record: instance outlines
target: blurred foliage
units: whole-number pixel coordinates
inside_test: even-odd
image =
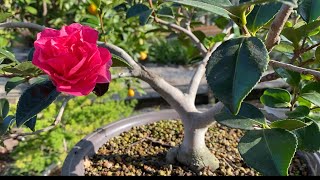
[[[150,47],[149,52],[149,59],[151,62],[155,62],[163,64],[175,64],[184,65],[193,63],[196,61],[202,60],[201,59],[199,52],[197,48],[193,46],[192,42],[189,40],[184,39],[176,37],[172,37],[174,38],[164,39],[160,39],[154,42],[152,46]],[[160,52],[166,52],[164,53],[158,53]]]
[[[76,143],[82,138],[101,126],[128,116],[132,114],[137,100],[135,99],[128,101],[123,100],[127,95],[127,89],[123,82],[117,82],[124,80],[119,80],[110,84],[110,91],[100,98],[97,98],[92,94],[86,97],[78,97],[69,101],[65,110],[61,123],[54,129],[48,132],[44,132],[39,135],[29,136],[16,147],[10,155],[15,161],[7,174],[14,175],[41,175],[46,168],[53,164],[61,166],[67,154]],[[36,130],[42,129],[51,125],[61,105],[61,102],[57,102],[52,104],[45,110],[38,114],[38,118],[36,126]],[[113,95],[121,98],[118,100],[112,100]],[[31,131],[24,127],[23,131]]]

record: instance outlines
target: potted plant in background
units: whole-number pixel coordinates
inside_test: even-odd
[[[42,31],[35,43],[36,47],[32,62],[44,71],[38,69],[30,63],[24,63],[12,62],[18,65],[3,68],[7,77],[18,76],[25,72],[29,78],[41,75],[45,72],[49,75],[49,79],[34,84],[24,92],[19,101],[16,116],[5,117],[7,113],[3,114],[2,127],[7,128],[14,119],[18,126],[24,124],[31,128],[36,121],[36,114],[45,108],[62,92],[73,95],[86,95],[93,90],[98,96],[108,91],[110,59],[108,50],[119,60],[127,64],[131,76],[145,81],[159,93],[171,106],[178,114],[182,121],[184,128],[184,136],[182,144],[168,151],[167,157],[169,162],[177,161],[188,166],[195,171],[205,168],[215,171],[219,166],[217,158],[207,149],[204,139],[209,126],[215,121],[227,126],[246,130],[245,135],[241,138],[238,148],[242,157],[248,165],[265,175],[287,175],[289,165],[297,149],[314,151],[319,149],[319,143],[315,139],[319,134],[319,128],[317,112],[313,105],[309,105],[313,114],[307,113],[300,107],[294,108],[299,94],[307,104],[317,105],[319,71],[315,70],[316,64],[311,63],[318,58],[317,49],[310,59],[304,59],[306,53],[314,51],[319,45],[313,38],[319,31],[319,14],[309,5],[318,6],[317,1],[303,1],[299,3],[295,0],[280,0],[268,1],[264,0],[231,2],[227,0],[223,1],[181,0],[172,2],[190,7],[200,8],[232,20],[241,29],[241,34],[231,32],[234,26],[226,25],[224,32],[226,36],[212,46],[206,48],[196,35],[190,29],[191,17],[186,16],[184,25],[165,21],[159,17],[165,12],[171,14],[172,9],[164,3],[149,0],[148,4],[134,3],[127,11],[127,18],[138,16],[141,24],[146,24],[150,18],[156,23],[188,36],[201,53],[203,58],[199,63],[187,91],[183,92],[169,84],[167,81],[140,64],[121,48],[105,42],[98,43],[99,48],[93,45],[96,41],[97,32],[87,27],[76,24],[63,27],[60,31],[29,23],[1,23],[0,27],[10,28],[23,27],[33,28]],[[293,98],[289,100],[292,112],[288,114],[294,119],[289,119],[268,123],[262,112],[254,106],[242,101],[260,80],[268,65],[274,68],[283,68],[286,73],[277,73],[282,77],[286,78],[290,85],[291,72],[298,72],[312,84],[293,89]],[[215,97],[220,101],[207,111],[199,111],[195,105],[195,97],[201,80],[204,74]],[[84,58],[88,64],[82,69],[77,65],[66,63],[69,58],[56,58],[53,51],[61,45],[70,49],[62,56],[68,56],[71,51],[80,60]],[[269,54],[280,49],[292,53],[290,61],[286,63],[275,60],[270,60]],[[283,91],[274,92],[269,90],[260,98],[265,105],[277,104],[277,99]],[[83,42],[89,42],[91,48],[78,48],[82,51],[74,51],[73,45],[79,40]],[[290,24],[293,9],[297,9],[303,20],[296,18],[294,22]],[[88,53],[97,56],[98,67],[88,60]],[[98,9],[102,11],[105,4],[99,0],[94,1]],[[51,49],[48,57],[56,59],[59,63],[54,63],[45,58],[48,53],[47,49]],[[301,132],[312,131],[311,135],[300,139]],[[59,72],[62,64],[68,71]],[[69,72],[77,72],[76,77],[70,76]],[[85,73],[93,76],[82,79]],[[312,149],[305,147],[311,141]],[[7,105],[3,105],[4,112],[8,109]],[[101,56],[94,54],[98,49]],[[45,43],[50,39],[55,43]],[[270,24],[268,30],[263,29]],[[67,39],[66,34],[72,35]],[[296,14],[292,17],[301,17]],[[83,35],[78,37],[77,32]]]

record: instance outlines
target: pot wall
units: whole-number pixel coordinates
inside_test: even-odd
[[[130,129],[135,126],[139,126],[147,124],[166,119],[178,119],[179,116],[175,110],[169,109],[171,110],[164,110],[142,114],[123,119],[109,124],[98,129],[84,138],[75,145],[66,158],[62,168],[61,176],[84,176],[85,172],[84,165],[84,161],[85,157],[91,156],[95,154],[102,145],[106,143],[110,139],[121,134],[121,133]],[[311,153],[297,152],[299,156],[303,158],[307,163],[309,167],[310,175],[315,176],[320,176],[320,153]]]

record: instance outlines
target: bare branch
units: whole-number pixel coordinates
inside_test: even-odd
[[[129,55],[126,51],[119,47],[111,44],[102,42],[98,42],[98,44],[100,47],[104,47],[108,49],[109,49],[110,52],[120,57],[126,61],[132,68],[133,70],[137,70],[137,71],[141,69],[140,65]]]
[[[33,29],[39,31],[41,31],[45,29],[45,26],[42,26],[37,24],[26,22],[9,22],[5,23],[0,23],[0,28],[24,28]]]
[[[45,128],[38,130],[34,132],[29,133],[25,133],[10,135],[4,139],[15,138],[27,136],[39,134],[43,132],[47,132],[53,129],[54,128],[61,122],[64,111],[66,106],[68,102],[72,97],[73,96],[67,96],[63,102],[56,117],[54,122],[49,126]]]
[[[214,116],[221,111],[221,110],[224,106],[222,102],[217,102],[219,103],[216,103],[213,107],[206,111],[202,113],[200,113],[200,117],[197,119],[195,120],[199,121],[198,123],[200,124],[201,122],[201,127],[206,127],[212,123],[214,122]]]
[[[276,74],[278,73],[273,72],[268,74],[267,74],[260,79],[259,83],[269,81],[275,80],[279,78],[280,77]]]
[[[289,64],[283,63],[278,61],[272,60],[270,60],[269,63],[272,67],[281,67],[285,69],[297,72],[303,74],[308,74],[312,75],[318,80],[320,80],[320,71],[312,70],[313,69],[308,69],[296,66]]]
[[[190,100],[194,102],[199,86],[201,82],[201,80],[205,72],[206,68],[205,69],[207,62],[208,61],[212,53],[221,43],[222,42],[216,43],[213,48],[212,48],[210,52],[208,52],[202,61],[201,65],[200,63],[192,78],[188,89],[188,93],[187,93],[189,98],[191,98]]]
[[[165,99],[172,107],[172,108],[176,109],[179,114],[181,115],[187,111],[185,110],[192,111],[196,111],[194,104],[190,103],[187,103],[187,99],[181,90],[173,86],[163,79],[163,78],[156,74],[147,70],[146,68],[142,66],[142,70],[140,75],[138,76],[134,76],[146,82],[156,91],[161,95],[161,97]]]
[[[176,24],[168,22],[158,18],[159,17],[154,17],[155,22],[159,23],[160,24],[164,25],[168,27],[183,33],[187,35],[193,42],[197,47],[203,56],[205,56],[206,55],[208,51],[198,38],[190,31],[189,30],[182,27]]]
[[[192,102],[194,102],[202,78],[204,74],[206,69],[205,68],[207,63],[210,58],[211,54],[216,50],[218,46],[220,46],[222,42],[218,42],[210,49],[202,61],[199,65],[192,78],[188,89],[188,96]],[[223,31],[223,33],[227,34],[231,31],[232,25],[232,23],[230,23]],[[231,35],[227,37],[223,40],[227,40],[233,37],[232,36],[232,35]]]
[[[282,5],[281,9],[280,10],[277,14],[270,27],[267,38],[265,42],[266,47],[269,52],[270,52],[275,45],[279,42],[280,34],[284,26],[293,10],[294,9],[290,6],[286,5]]]
[[[122,72],[115,75],[112,75],[112,80],[118,79],[121,78],[129,77],[133,77],[133,74],[130,72]]]

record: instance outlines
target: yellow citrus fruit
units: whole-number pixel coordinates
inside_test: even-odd
[[[147,56],[147,52],[143,51],[139,53],[141,54],[140,55],[139,60],[143,60],[142,61],[147,59],[148,55]]]
[[[97,8],[97,6],[93,3],[91,3],[88,7],[88,11],[90,14],[95,15],[98,13]]]
[[[140,38],[139,41],[139,45],[143,45],[144,44],[144,40]]]
[[[128,91],[128,95],[129,97],[133,97],[135,94],[134,90],[131,88],[129,88]]]

